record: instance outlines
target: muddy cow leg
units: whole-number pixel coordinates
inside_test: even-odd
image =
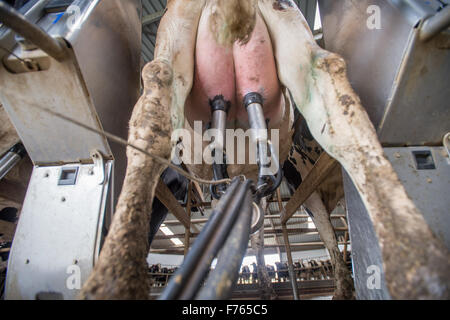
[[[312,219],[319,233],[320,237],[324,243],[330,255],[332,263],[334,267],[334,276],[336,288],[333,299],[353,299],[353,280],[340,252],[334,230],[330,220],[329,215],[324,205],[317,192],[314,192],[309,199],[305,202],[305,206],[312,212]]]
[[[168,2],[167,11],[161,21],[155,51],[155,60],[145,66],[142,73],[144,85],[143,94],[134,108],[130,123],[129,142],[156,155],[169,159],[171,152],[171,130],[181,128],[184,120],[184,104],[193,82],[195,36],[199,18],[205,1],[187,0],[173,0]],[[98,261],[80,294],[80,298],[89,299],[147,299],[149,295],[149,285],[146,258],[148,254],[149,213],[158,179],[165,167],[132,148],[127,149],[128,164],[124,183],[110,230],[106,239]]]
[[[421,214],[408,196],[389,162],[385,157],[374,128],[359,98],[353,90],[347,78],[345,61],[339,56],[323,50],[315,43],[314,38],[302,14],[292,1],[260,0],[258,4],[270,33],[274,48],[280,82],[291,91],[298,108],[307,121],[312,134],[325,151],[338,160],[348,173],[356,187],[369,214],[379,241],[383,259],[383,265],[388,288],[393,299],[444,299],[450,297],[450,255],[448,249],[434,235]]]
[[[256,254],[257,266],[257,270],[258,282],[262,300],[269,300],[276,297],[276,294],[273,288],[266,266],[264,256],[264,228],[261,228],[259,231],[251,236],[251,245]],[[268,209],[268,204],[264,199],[261,207],[262,207],[265,213]]]
[[[98,261],[92,273],[82,291],[81,296],[88,299],[143,299],[148,297],[148,291],[146,257],[148,253],[149,214],[152,200],[159,176],[164,169],[163,165],[157,163],[151,158],[133,149],[127,148],[128,163],[125,179],[110,230],[103,247]],[[147,94],[141,97],[134,109],[130,124],[129,142],[134,145],[165,158],[169,158],[171,150],[170,143],[171,126],[170,117],[167,112],[170,101],[170,86],[172,78],[172,71],[166,63],[159,61],[154,61],[144,68],[143,75]]]

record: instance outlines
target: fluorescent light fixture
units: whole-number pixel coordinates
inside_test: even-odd
[[[174,235],[174,234],[168,227],[163,224],[162,224],[160,228],[161,232],[162,232],[166,235]],[[176,245],[180,246],[184,243],[177,238],[170,238],[170,241]]]
[[[313,222],[311,217],[309,217],[307,221],[308,223],[308,228],[314,229],[315,227],[316,229],[314,222]]]
[[[171,238],[170,240],[176,245],[180,246],[183,245],[183,242],[181,241],[177,238]]]
[[[278,254],[266,254],[264,257],[266,265],[275,265],[275,262],[280,262],[280,258]],[[242,267],[244,266],[251,266],[252,263],[257,263],[256,258],[256,256],[247,256],[245,257],[244,258],[240,269],[242,272]],[[250,267],[250,271],[252,271],[252,268]]]
[[[172,235],[174,234],[169,228],[165,226],[161,226],[160,230],[166,235]]]

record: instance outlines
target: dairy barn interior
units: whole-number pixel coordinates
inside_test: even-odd
[[[146,299],[159,300],[361,300],[422,299],[447,300],[450,296],[450,89],[450,0],[247,0],[41,0],[1,0],[0,5],[0,289],[1,300]]]

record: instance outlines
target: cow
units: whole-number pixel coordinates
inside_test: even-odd
[[[161,267],[161,264],[156,264],[149,266],[149,271],[151,278],[151,282],[152,286],[161,287],[165,286],[172,275],[176,272],[178,268],[176,267],[171,268],[165,267]]]
[[[167,168],[161,175],[161,181],[167,185],[169,189],[174,195],[177,200],[181,200],[184,199],[188,188],[188,180],[183,176],[179,173],[171,168]],[[148,242],[150,246],[155,236],[161,225],[166,218],[168,213],[168,209],[161,203],[159,199],[155,198],[152,204],[150,224],[149,226],[150,230],[148,236]]]
[[[296,263],[295,261],[293,265],[294,267],[294,273],[296,277],[297,280],[301,280],[300,273],[302,266],[298,260]]]
[[[268,270],[268,274],[271,282],[274,282],[276,278],[275,275],[276,277],[275,269],[273,265],[266,265],[266,269]]]
[[[241,285],[243,282],[243,284],[247,283],[248,284],[250,280],[250,270],[248,266],[246,265],[244,266],[243,266],[241,274]]]
[[[309,280],[307,267],[306,266],[302,259],[301,259],[297,262],[299,266],[297,272],[298,277],[301,281],[308,280]]]
[[[274,264],[276,264],[278,279],[279,282],[285,282],[289,280],[289,276],[288,267],[287,263],[281,262],[277,262]]]
[[[248,127],[247,115],[240,99],[249,91],[256,92],[263,96],[265,117],[269,119],[269,128],[279,128],[281,142],[279,156],[281,162],[285,161],[291,148],[293,113],[294,104],[304,118],[315,141],[346,170],[356,187],[368,212],[380,244],[387,286],[393,298],[445,298],[450,296],[450,261],[448,249],[436,238],[402,186],[390,163],[384,156],[374,128],[358,97],[347,79],[345,62],[341,57],[318,46],[302,14],[291,0],[170,0],[159,26],[153,61],[147,64],[142,71],[143,85],[142,95],[134,109],[130,122],[127,171],[110,230],[93,271],[84,285],[79,298],[88,299],[148,299],[149,286],[146,276],[146,259],[148,252],[149,213],[159,177],[168,164],[158,159],[171,159],[176,141],[171,141],[172,131],[184,128],[190,129],[194,120],[210,121],[209,101],[221,95],[230,107],[228,122],[233,128]],[[231,177],[243,174],[250,179],[257,174],[257,165],[231,165],[228,172]],[[211,167],[205,165],[191,170],[199,177],[211,176]],[[316,210],[311,207],[311,211],[316,219],[321,219],[323,210]],[[324,231],[321,235],[333,233]]]
[[[258,267],[256,263],[252,263],[251,266],[252,264],[252,271],[251,276],[252,274],[252,280],[251,280],[253,284],[258,282]]]
[[[313,267],[310,261],[309,260],[305,260],[303,263],[303,264],[305,268],[306,276],[306,280],[313,280],[314,278]]]
[[[329,259],[325,261],[322,261],[326,274],[326,279],[330,279],[333,278],[333,270],[331,261]]]
[[[312,278],[313,276],[314,280],[320,280],[321,278],[321,276],[318,264],[317,263],[314,259],[312,259],[308,261],[310,263]]]

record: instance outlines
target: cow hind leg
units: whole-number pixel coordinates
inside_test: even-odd
[[[395,299],[448,299],[450,295],[450,253],[443,243],[433,234],[423,217],[406,193],[390,163],[385,157],[374,128],[360,100],[347,79],[345,61],[337,55],[326,51],[318,46],[301,13],[292,1],[260,0],[258,4],[269,31],[274,47],[280,81],[291,91],[297,106],[307,122],[312,134],[321,146],[345,168],[356,187],[368,212],[379,241],[383,260],[384,273],[391,296]]]
[[[353,299],[353,281],[350,273],[344,262],[343,257],[338,247],[338,245],[334,230],[330,220],[329,215],[319,195],[315,191],[305,203],[305,205],[313,214],[312,219],[319,233],[320,237],[324,243],[330,255],[332,263],[334,267],[334,276],[336,288],[333,299]]]
[[[146,258],[148,253],[149,213],[157,182],[165,166],[158,163],[151,158],[132,148],[127,149],[128,164],[125,179],[110,230],[107,236],[98,261],[92,273],[82,289],[80,298],[91,299],[147,299],[149,292],[149,284],[147,280],[147,265]],[[144,94],[135,106],[130,123],[129,143],[139,147],[151,153],[169,159],[171,150],[170,144],[171,128],[171,122],[170,115],[167,111],[170,107],[172,71],[167,63],[156,60],[146,66],[143,71],[144,86]]]

